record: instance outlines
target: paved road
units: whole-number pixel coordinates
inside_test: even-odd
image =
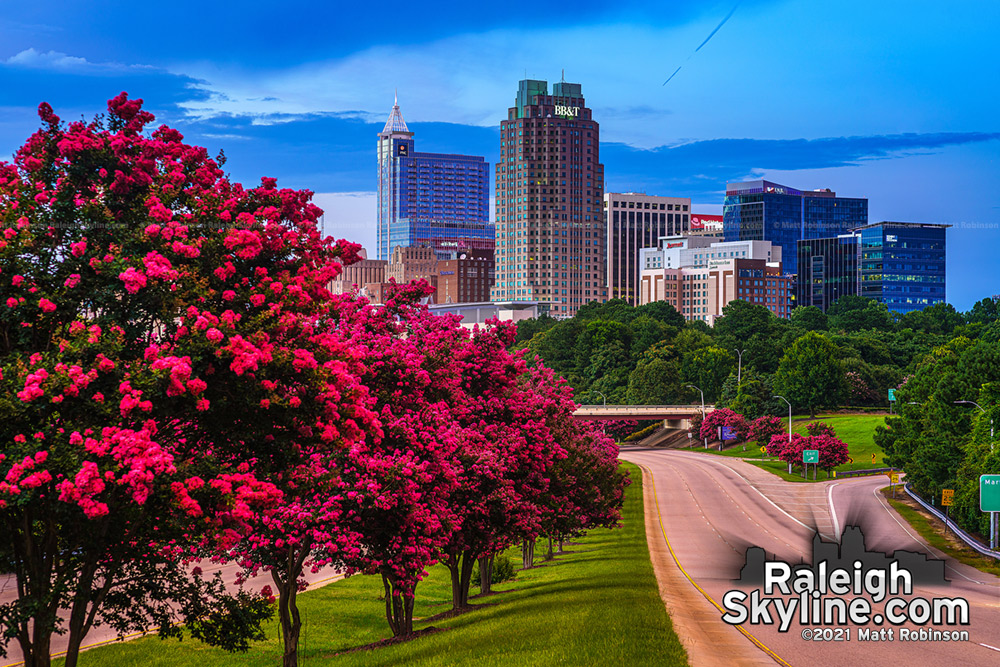
[[[645,467],[653,476],[660,521],[672,551],[651,548],[654,557],[674,559],[695,584],[720,605],[725,592],[734,589],[747,546],[760,546],[769,554],[791,563],[811,562],[813,538],[817,529],[825,537],[834,536],[847,523],[859,524],[865,531],[868,549],[891,553],[894,549],[918,550],[936,558],[944,557],[921,541],[876,492],[888,482],[883,476],[806,484],[788,483],[752,465],[736,460],[692,452],[625,448],[621,457]],[[970,603],[970,624],[968,642],[899,641],[898,628],[895,641],[867,642],[858,640],[858,626],[852,626],[851,642],[820,642],[802,640],[802,631],[821,624],[800,625],[796,617],[787,633],[780,633],[776,626],[744,624],[743,628],[772,653],[774,661],[794,665],[840,665],[879,664],[1000,665],[1000,579],[950,561],[945,571],[952,585],[935,588],[916,586],[914,597],[963,597]],[[673,591],[686,600],[684,607],[700,605],[700,609],[685,616],[678,628],[689,645],[693,665],[737,663],[749,664],[765,653],[720,620],[722,614],[703,598],[691,597],[692,583],[677,576],[666,593],[668,608]],[[697,642],[701,635],[718,637],[710,644]],[[712,657],[718,650],[729,651],[725,656]],[[919,625],[909,623],[900,627],[918,629]],[[651,539],[665,540],[658,532]]]
[[[83,642],[85,649],[117,640],[117,632],[105,626],[91,630]],[[233,564],[220,567],[205,562],[202,566],[207,576],[212,576],[216,570],[222,573],[224,581],[232,592],[237,589],[234,583],[239,571],[239,567]],[[324,568],[316,573],[306,572],[305,577],[311,589],[341,578],[337,571],[331,568]],[[11,575],[0,575],[0,604],[17,599],[16,583]],[[7,646],[8,656],[0,659],[0,665],[7,667],[21,664],[22,657],[19,645],[15,641]],[[259,591],[266,585],[274,586],[271,575],[267,573],[248,580],[244,588],[251,591]],[[53,635],[52,640],[53,655],[58,655],[65,650],[68,643],[68,635]],[[131,639],[138,635],[127,637]]]

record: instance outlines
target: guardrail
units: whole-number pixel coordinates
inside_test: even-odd
[[[905,484],[904,489],[909,496],[926,510],[942,521],[961,539],[969,546],[976,551],[985,556],[1000,560],[1000,552],[993,551],[983,546],[970,534],[958,526],[947,516],[928,503],[917,494],[911,490],[909,484]]]
[[[883,475],[895,472],[901,472],[893,468],[873,468],[871,469],[866,469],[847,471],[834,471],[837,479],[855,477],[874,475]]]

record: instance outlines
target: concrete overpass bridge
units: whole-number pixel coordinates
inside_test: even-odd
[[[700,405],[580,405],[573,413],[574,419],[597,421],[628,419],[642,420],[657,419],[663,420],[665,428],[678,428],[683,429],[690,428],[692,418],[703,409]],[[715,409],[715,405],[705,405],[704,409],[706,414],[711,412]]]

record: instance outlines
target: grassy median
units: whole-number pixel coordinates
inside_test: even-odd
[[[431,627],[439,630],[406,642],[370,649],[356,650],[391,636],[385,620],[381,581],[371,576],[356,576],[304,594],[299,599],[305,625],[299,663],[305,666],[395,664],[418,665],[549,665],[642,664],[687,665],[686,656],[660,598],[647,547],[643,515],[641,473],[635,465],[624,463],[633,480],[626,493],[621,530],[597,530],[565,547],[568,552],[551,561],[535,560],[541,566],[518,572],[515,580],[497,586],[498,594],[472,601],[480,607],[468,613],[447,619],[431,618],[450,609],[450,582],[446,568],[436,565],[417,589],[414,627],[418,631]],[[182,642],[149,637],[92,649],[81,658],[83,664],[94,666],[272,666],[280,663],[281,651],[275,622],[268,625],[266,641],[255,644],[247,654],[228,654],[189,639]],[[544,554],[548,547],[539,542],[535,555]],[[519,565],[520,551],[510,553]]]

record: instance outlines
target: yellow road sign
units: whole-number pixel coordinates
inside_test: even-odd
[[[889,474],[890,482],[892,484],[898,484],[899,482],[899,474],[894,472]]]
[[[872,455],[872,462],[873,464],[876,463],[876,459],[877,455],[878,454],[874,453]]]
[[[765,446],[761,446],[760,449],[761,453],[766,453],[766,448]]]
[[[942,506],[951,506],[953,503],[954,493],[954,489],[942,489],[941,502]]]

